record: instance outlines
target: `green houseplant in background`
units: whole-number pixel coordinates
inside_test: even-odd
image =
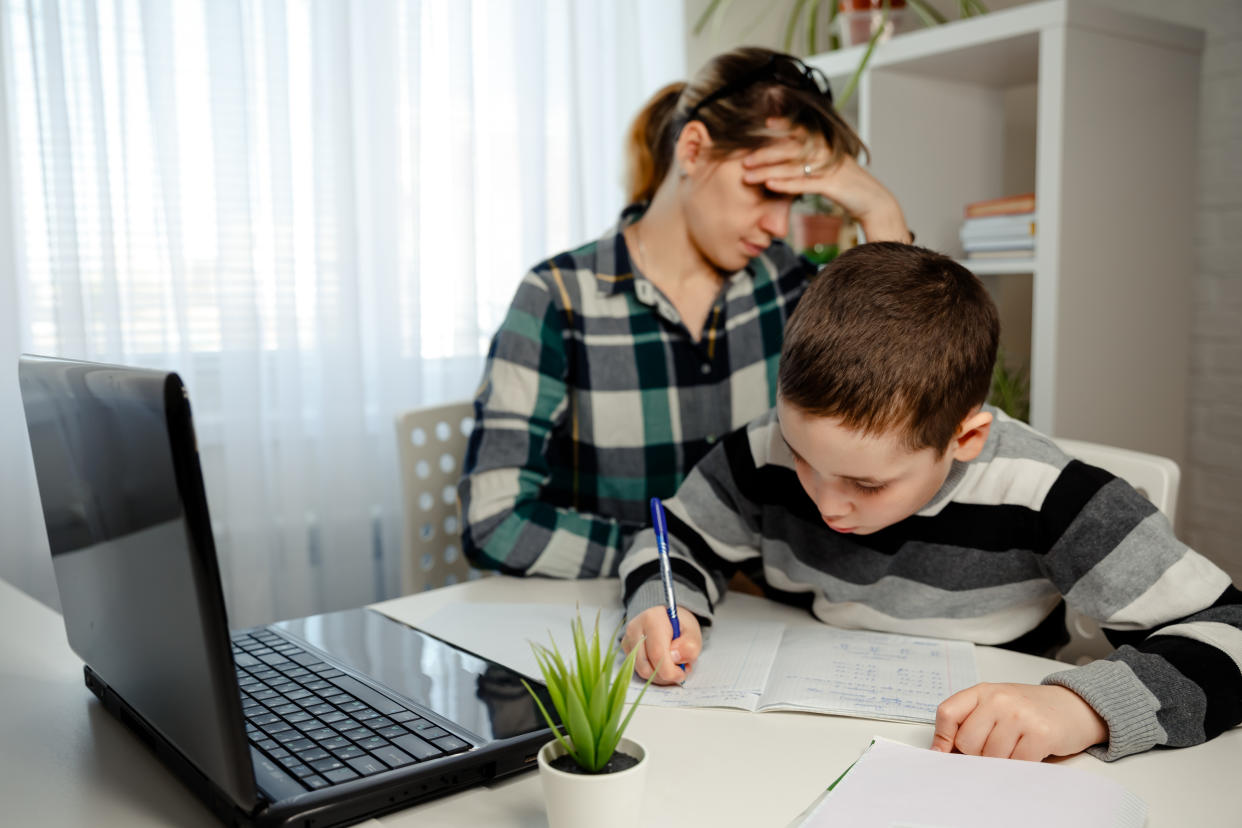
[[[1025,365],[1015,363],[1005,352],[1003,348],[999,348],[994,366],[988,402],[1012,417],[1025,422],[1029,422],[1030,414],[1029,374]]]
[[[617,669],[617,627],[605,644],[601,643],[598,613],[592,635],[588,638],[580,613],[571,624],[573,648],[569,662],[564,659],[553,639],[550,648],[533,642],[532,647],[555,710],[564,728],[564,734],[533,690],[526,685],[556,738],[539,750],[538,760],[550,827],[587,826],[630,828],[636,822],[647,764],[645,749],[635,741],[622,736],[650,683],[649,679],[626,713],[625,702],[637,654],[635,647]]]

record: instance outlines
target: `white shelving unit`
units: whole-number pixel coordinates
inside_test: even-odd
[[[896,193],[921,244],[961,257],[959,231],[965,203],[1034,190],[1037,195],[1037,250],[1031,260],[989,260],[970,264],[994,293],[1001,309],[1004,347],[1012,355],[1029,358],[1033,425],[1046,433],[1154,452],[1184,463],[1193,245],[1197,102],[1203,32],[1075,0],[1047,0],[899,36],[876,49],[847,117],[853,118],[872,154],[871,170]],[[859,62],[862,46],[812,57],[839,90]]]
[[[994,275],[1017,274],[1032,274],[1034,270],[1034,259],[974,259],[966,258],[957,260],[980,277]]]

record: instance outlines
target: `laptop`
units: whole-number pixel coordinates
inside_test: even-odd
[[[85,663],[85,683],[111,714],[136,732],[171,770],[227,824],[328,826],[352,823],[534,767],[537,750],[552,737],[517,673],[369,609],[352,609],[230,632],[186,387],[176,373],[24,355],[19,360],[20,385],[38,485],[69,644]]]

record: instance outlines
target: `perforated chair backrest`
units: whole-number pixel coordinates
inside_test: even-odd
[[[1056,438],[1055,442],[1067,454],[1085,463],[1102,468],[1125,481],[1150,500],[1168,519],[1172,526],[1175,519],[1180,470],[1175,461],[1165,457],[1121,448],[1076,440]],[[1073,664],[1082,664],[1109,654],[1113,648],[1095,621],[1067,607],[1066,624],[1072,640],[1056,654],[1058,659]]]
[[[469,401],[407,411],[396,419],[396,429],[403,491],[404,523],[402,590],[406,594],[452,584],[478,575],[463,556],[460,541],[461,524],[457,499],[457,488],[468,437],[473,423],[473,407]]]

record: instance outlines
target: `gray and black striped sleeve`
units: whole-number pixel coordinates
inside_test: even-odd
[[[695,466],[672,499],[665,501],[671,563],[679,607],[694,612],[703,626],[710,626],[716,604],[723,599],[729,579],[736,571],[761,559],[759,509],[737,486],[732,465],[740,459],[743,466],[753,467],[750,440],[754,435],[753,423],[728,435]],[[623,589],[623,604],[630,619],[650,607],[664,605],[655,535],[650,527],[639,531],[621,560],[619,572]]]
[[[1071,606],[1096,619],[1118,649],[1106,659],[1048,676],[1043,682],[1069,687],[1087,701],[1109,724],[1109,743],[1091,749],[1098,757],[1109,760],[1157,746],[1176,747],[1201,743],[1242,722],[1242,593],[1231,584],[1228,574],[1176,539],[1165,516],[1125,482],[1100,469],[1072,461],[1066,465],[1044,500],[1040,518],[1047,540],[1044,569]]]

